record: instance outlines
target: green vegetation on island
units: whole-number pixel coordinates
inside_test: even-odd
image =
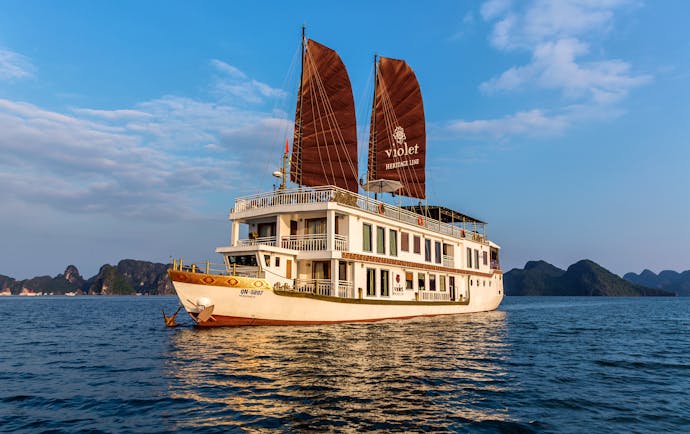
[[[521,296],[673,296],[675,293],[656,288],[651,288],[625,280],[590,260],[582,260],[563,270],[543,261],[531,261],[526,264],[524,269],[512,269],[504,275],[504,287],[506,295]]]
[[[82,295],[131,295],[135,294],[158,295],[173,294],[173,289],[167,275],[168,265],[137,260],[127,259],[121,261],[115,266],[106,264],[101,267],[98,274],[88,279],[84,279],[74,265],[69,265],[64,272],[53,277],[47,276],[40,276],[24,280],[17,280],[8,276],[0,275],[0,291],[8,291],[12,294],[30,293],[60,295],[71,293]]]

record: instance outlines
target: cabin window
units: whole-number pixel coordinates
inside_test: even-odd
[[[363,226],[363,251],[370,252],[372,251],[372,227],[370,224],[364,223]]]
[[[479,261],[479,252],[476,248],[474,251],[474,261],[475,269],[479,269],[480,266]]]
[[[438,241],[436,241],[435,244],[435,262],[439,264],[442,263],[441,247],[441,243]]]
[[[389,232],[389,254],[392,256],[397,256],[398,252],[397,245],[397,231],[392,229]]]
[[[413,284],[413,273],[411,272],[407,272],[405,273],[406,279],[406,289],[408,290],[412,290],[414,289]]]
[[[316,218],[314,219],[306,219],[306,234],[326,234],[326,218]]]
[[[430,274],[429,277],[429,290],[432,291],[436,291],[436,275],[434,274]]]
[[[262,238],[275,237],[276,233],[276,223],[259,223],[257,228],[258,232],[258,237]]]
[[[426,278],[425,273],[418,273],[418,290],[423,291],[425,290],[425,282]]]
[[[266,267],[270,267],[270,255],[264,255],[264,260]]]
[[[331,278],[330,267],[330,261],[314,261],[312,267],[312,279],[326,280]]]
[[[439,277],[439,291],[446,291],[446,276],[442,275],[440,276]]]
[[[381,227],[377,227],[377,253],[381,254],[385,254],[385,228]]]
[[[467,268],[472,268],[472,252],[471,248],[468,247],[466,250],[467,262]]]
[[[275,267],[280,267],[280,257],[276,256],[275,259]]]
[[[414,236],[413,241],[413,252],[416,254],[420,254],[421,252],[421,240],[420,236]]]
[[[483,265],[488,265],[488,252],[484,251],[483,253],[482,251],[483,259]]]
[[[404,252],[409,252],[409,233],[405,232],[401,232],[401,250]]]
[[[248,255],[236,255],[228,256],[228,260],[229,264],[233,265],[244,266],[258,266],[256,256],[257,255],[252,254]]]
[[[431,262],[431,240],[429,239],[425,239],[425,259],[427,262]]]
[[[375,279],[375,269],[371,268],[367,268],[366,291],[367,296],[375,296],[376,294]]]
[[[389,296],[389,271],[387,270],[382,270],[384,269],[380,270],[380,276],[381,280],[380,282],[381,292],[381,296]]]

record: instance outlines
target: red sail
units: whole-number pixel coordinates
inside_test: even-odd
[[[308,39],[303,56],[302,76],[298,98],[295,122],[295,132],[290,174],[293,182],[307,186],[335,185],[353,192],[358,192],[357,143],[356,124],[354,102],[350,81],[345,67],[338,54],[334,50]]]
[[[383,179],[400,181],[403,186],[397,193],[405,196],[425,199],[425,168],[426,140],[424,111],[420,87],[414,73],[405,61],[381,57],[377,66],[375,95],[371,123],[368,162],[368,180]]]

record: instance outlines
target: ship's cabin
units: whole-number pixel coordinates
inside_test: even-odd
[[[317,295],[353,298],[382,298],[387,299],[457,301],[467,297],[473,288],[502,286],[499,259],[499,247],[486,239],[486,224],[479,220],[443,207],[400,207],[332,187],[309,189],[280,190],[260,195],[237,199],[231,214],[232,232],[230,245],[215,249],[223,258],[226,272],[235,275],[264,278],[276,289],[312,293]]]

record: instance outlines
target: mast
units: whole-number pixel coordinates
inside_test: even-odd
[[[372,101],[372,107],[370,127],[370,143],[368,157],[367,182],[376,179],[376,169],[375,165],[376,147],[377,138],[376,131],[376,94],[378,87],[378,66],[377,61],[378,55],[374,53],[374,89]]]
[[[305,24],[303,24],[301,30],[301,66],[300,81],[298,93],[298,119],[295,131],[295,140],[293,140],[293,158],[300,162],[299,166],[295,173],[294,180],[297,184],[302,185],[301,178],[302,171],[301,162],[302,140],[303,136],[302,123],[303,100],[302,93],[304,77],[304,61],[306,53],[305,48]]]

